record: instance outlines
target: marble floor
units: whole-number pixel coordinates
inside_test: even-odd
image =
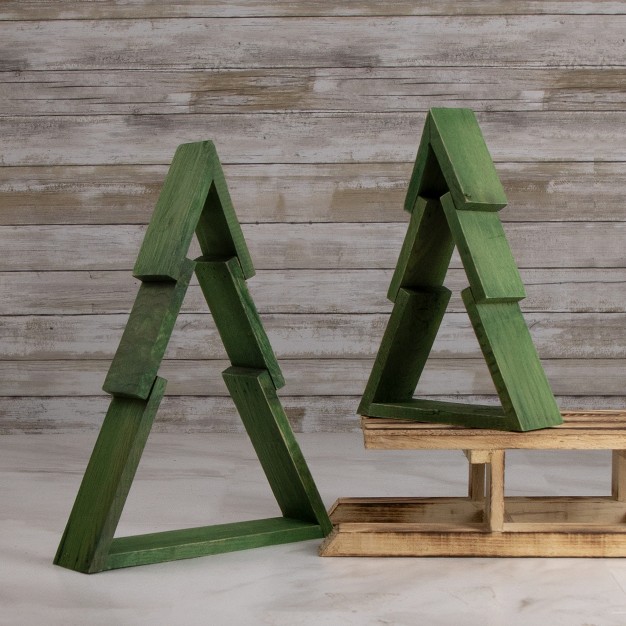
[[[72,435],[13,435],[0,438],[0,625],[133,625],[325,625],[414,624],[480,626],[623,626],[626,622],[626,559],[484,559],[414,558],[398,559],[318,558],[318,540],[103,573],[89,577],[53,566],[51,562],[97,432]],[[180,435],[152,433],[117,534],[130,534],[278,515],[278,511],[245,436],[224,434]],[[319,434],[297,435],[327,505],[340,496],[413,495],[464,495],[467,461],[457,452],[364,451],[359,434]],[[609,487],[609,454],[602,452],[509,452],[507,485],[511,494],[607,494]]]

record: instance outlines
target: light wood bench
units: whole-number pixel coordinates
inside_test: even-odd
[[[626,556],[626,411],[563,412],[564,423],[554,428],[518,433],[379,418],[361,418],[366,449],[451,449],[463,451],[469,462],[468,497],[440,498],[340,498],[330,510],[334,529],[319,549],[322,556],[532,556],[595,557]],[[505,451],[512,449],[553,450],[612,450],[611,496],[505,497]]]

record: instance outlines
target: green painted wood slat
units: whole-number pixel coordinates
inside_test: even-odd
[[[143,399],[147,398],[161,363],[194,270],[195,262],[185,258],[177,282],[146,282],[141,284],[127,323],[103,385],[103,390],[115,396]]]
[[[325,508],[292,430],[269,374],[266,370],[231,367],[222,372],[224,380],[232,397],[277,501],[285,517],[319,524],[326,535],[332,528]]]
[[[461,292],[464,302],[504,410],[512,425],[512,430],[524,431],[562,424],[562,417],[533,343],[518,303],[514,302],[477,303],[473,297],[471,288],[467,288]]]
[[[54,560],[54,564],[85,573],[100,571],[104,568],[111,543],[157,410],[165,390],[166,380],[157,378],[147,400],[113,398],[106,415]]]
[[[318,524],[280,517],[266,519],[238,522],[195,528],[161,532],[127,537],[115,538],[104,566],[105,570],[204,556],[313,539],[322,538],[323,534]]]
[[[276,388],[284,387],[285,381],[266,333],[260,319],[255,305],[246,285],[242,270],[237,258],[232,258],[225,261],[209,261],[201,256],[196,262],[196,275],[232,366],[260,369],[267,369]]]
[[[181,145],[177,148],[139,252],[132,274],[143,281],[155,281],[178,280],[193,234],[197,231],[203,254],[209,256],[238,256],[246,279],[254,275],[254,268],[228,193],[215,147],[211,141],[201,141]]]

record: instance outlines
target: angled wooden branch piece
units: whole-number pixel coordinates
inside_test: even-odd
[[[412,215],[388,293],[394,307],[358,411],[367,416],[427,421],[486,428],[523,431],[559,425],[562,419],[518,304],[525,296],[525,290],[497,212],[507,204],[506,197],[473,112],[467,109],[431,109],[426,120],[405,202],[405,208]],[[463,298],[503,408],[430,401],[413,397],[447,305],[449,294],[443,299],[443,283],[456,244],[470,285],[463,293]]]
[[[135,275],[143,281],[103,388],[113,396],[54,561],[64,567],[86,573],[322,537],[332,531],[329,518],[275,390],[286,383],[245,282],[255,273],[212,141],[180,145],[173,160],[135,265]],[[114,533],[167,382],[156,376],[194,269],[233,367],[224,371],[224,378],[284,517],[201,527],[114,539]],[[197,262],[185,258],[195,230],[203,255]]]

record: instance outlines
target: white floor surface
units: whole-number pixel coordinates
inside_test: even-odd
[[[0,438],[0,625],[224,625],[329,626],[379,624],[445,626],[624,626],[626,622],[626,559],[583,559],[321,558],[317,556],[318,540],[102,573],[88,576],[53,566],[52,560],[97,432],[74,435],[13,435]],[[280,514],[246,437],[236,434],[151,434],[117,534],[124,535],[274,516]],[[323,434],[297,435],[327,506],[340,496],[413,496],[464,495],[467,465],[460,452],[365,451],[359,434]],[[517,452],[507,455],[507,488],[510,495],[591,495],[609,492],[610,455],[604,452]]]

